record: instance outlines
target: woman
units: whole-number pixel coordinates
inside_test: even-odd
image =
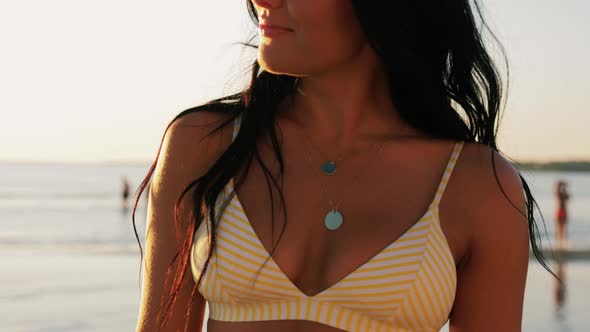
[[[556,184],[555,191],[555,195],[557,199],[557,207],[555,215],[555,219],[557,224],[557,236],[558,248],[563,249],[565,245],[567,230],[566,228],[567,224],[568,215],[567,210],[567,202],[570,196],[567,188],[567,184],[564,180],[559,180]]]
[[[259,25],[260,43],[250,85],[245,91],[181,113],[168,127],[157,158],[144,182],[154,176],[150,193],[144,277],[138,331],[201,331],[206,301],[209,305],[208,331],[226,332],[243,331],[437,331],[450,319],[450,331],[520,331],[523,299],[529,253],[528,230],[535,231],[530,190],[511,164],[499,154],[494,139],[503,86],[484,46],[468,0],[438,1],[248,0],[247,5],[254,22]],[[533,231],[531,235],[532,249],[539,254]]]

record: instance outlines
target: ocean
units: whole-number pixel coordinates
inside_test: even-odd
[[[134,331],[139,307],[139,254],[131,222],[130,211],[121,205],[122,176],[127,177],[132,186],[131,197],[148,169],[148,165],[82,164],[50,164],[0,163],[0,285],[0,331]],[[556,282],[531,259],[525,301],[523,331],[547,332],[590,331],[590,324],[586,312],[590,302],[590,261],[582,260],[568,262],[563,268],[567,288],[560,306],[555,302]],[[529,183],[545,217],[547,234],[543,242],[546,247],[553,240],[555,228],[553,218],[555,206],[553,187],[556,180],[562,179],[568,182],[571,195],[570,203],[569,242],[570,247],[590,248],[590,173],[546,172],[522,172]],[[145,230],[145,199],[141,200],[136,216],[139,236],[143,237]]]

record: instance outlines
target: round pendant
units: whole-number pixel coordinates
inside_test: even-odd
[[[330,230],[335,230],[339,228],[340,228],[343,223],[343,217],[340,212],[336,210],[332,210],[326,215],[325,220],[325,226]]]
[[[333,162],[331,161],[327,161],[329,162],[325,162],[322,166],[322,170],[325,174],[330,175],[334,174],[336,170],[336,164]]]

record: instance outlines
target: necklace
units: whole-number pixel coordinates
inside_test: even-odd
[[[336,204],[329,198],[325,187],[322,186],[324,196],[329,202],[331,207],[330,211],[325,215],[324,221],[325,227],[329,230],[336,230],[340,228],[343,224],[344,218],[342,214],[338,209],[343,200],[342,199]],[[383,143],[381,143],[376,151],[372,161],[374,161],[379,154],[380,151],[383,146]],[[364,172],[359,172],[356,176],[351,183],[351,186],[357,182],[357,181]],[[311,158],[311,155],[308,150],[307,156],[310,166],[313,170],[313,162]],[[365,170],[374,163],[370,162]],[[374,144],[373,147],[377,146],[377,144]]]
[[[337,163],[342,162],[340,161],[344,160],[344,156],[341,155],[343,154],[339,154],[337,158],[334,160],[329,160],[324,162],[321,167],[322,172],[327,175],[334,175],[337,169]],[[321,154],[323,154],[304,136],[306,135],[302,135],[307,142],[309,146],[312,146],[315,150]]]
[[[337,168],[336,163],[342,161],[344,157],[340,154],[336,160],[329,160],[323,163],[321,167],[322,172],[327,175],[332,175],[336,172]],[[299,86],[297,86],[297,91],[302,95],[306,97],[307,95],[301,90]],[[308,144],[316,149],[316,151],[320,152],[311,143],[310,145],[308,140]]]
[[[337,159],[333,160],[329,160],[323,163],[321,167],[321,171],[325,174],[328,175],[334,175],[337,169],[337,163],[341,162],[344,158],[341,153],[339,154]],[[312,146],[316,151],[322,153],[314,146],[313,146],[307,138],[304,139],[307,141],[308,145]]]

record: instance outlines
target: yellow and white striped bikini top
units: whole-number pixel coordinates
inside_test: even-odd
[[[198,290],[209,304],[209,319],[234,322],[278,320],[308,320],[338,328],[347,331],[390,331],[394,332],[439,331],[447,321],[454,301],[456,288],[456,271],[453,257],[439,222],[438,206],[464,143],[458,141],[451,155],[435,196],[426,213],[405,233],[369,260],[331,287],[313,296],[307,296],[292,283],[272,258],[261,242],[248,220],[237,196],[233,196],[216,229],[216,247]],[[209,240],[206,223],[210,222],[208,214],[197,230],[191,251],[191,265],[193,277],[196,282],[201,273],[208,254]],[[226,197],[230,197],[235,184],[232,178],[218,199],[218,210]],[[234,128],[234,139],[241,122],[237,118]]]

